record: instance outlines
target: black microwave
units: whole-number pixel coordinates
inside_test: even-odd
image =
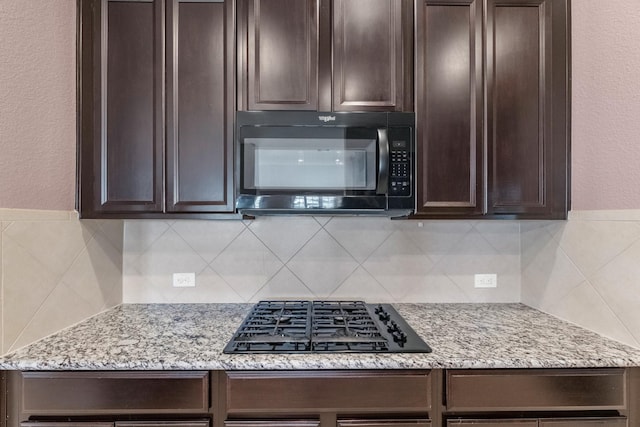
[[[404,216],[415,211],[415,114],[392,112],[351,112],[339,113],[276,111],[238,112],[236,119],[236,207],[238,212],[249,215],[276,214],[336,214]]]

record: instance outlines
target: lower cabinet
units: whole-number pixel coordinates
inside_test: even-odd
[[[599,368],[593,369],[391,370],[188,371],[166,371],[0,372],[2,410],[7,408],[7,416],[1,418],[0,427],[486,427],[640,427],[640,368]]]

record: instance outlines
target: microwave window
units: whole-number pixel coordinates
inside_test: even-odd
[[[319,190],[323,191],[350,190],[374,190],[376,186],[377,169],[376,156],[376,139],[346,139],[306,138],[300,140],[288,138],[245,138],[243,146],[244,186],[249,189],[294,190]]]

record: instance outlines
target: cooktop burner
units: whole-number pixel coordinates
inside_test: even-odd
[[[254,307],[225,348],[223,353],[302,353],[325,352],[432,352],[430,348],[402,318],[390,304],[366,304],[361,301],[260,301]]]

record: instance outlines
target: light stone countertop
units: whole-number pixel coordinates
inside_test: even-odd
[[[225,355],[222,350],[250,309],[251,304],[124,304],[8,355],[0,358],[0,369],[37,370],[143,370],[338,369],[523,368],[625,367],[640,366],[640,351],[611,340],[521,304],[393,304],[405,319],[432,348],[433,353],[377,354],[291,354]]]

